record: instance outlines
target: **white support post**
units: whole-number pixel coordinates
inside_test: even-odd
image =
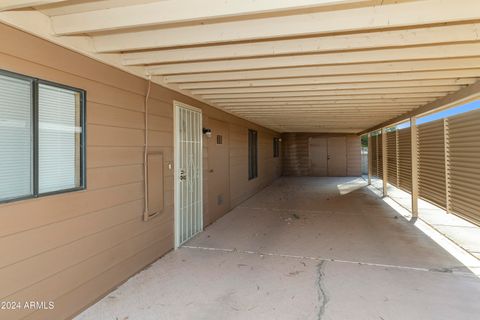
[[[369,132],[368,135],[368,155],[367,153],[368,159],[368,185],[371,185],[372,169],[372,164],[373,166],[372,159],[372,149],[371,140],[372,142],[371,132]]]
[[[412,173],[411,171],[412,185],[412,217],[414,218],[418,217],[418,142],[417,140],[418,138],[416,121],[416,117],[410,117],[411,131],[411,167]]]
[[[382,141],[382,160],[383,178],[382,176],[383,182],[383,197],[389,196],[388,195],[388,191],[387,193],[388,185],[388,166],[387,159],[388,161],[387,146],[387,134],[385,126],[381,131]]]

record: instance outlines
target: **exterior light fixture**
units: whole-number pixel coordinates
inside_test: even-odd
[[[210,128],[203,128],[203,133],[207,138],[211,138],[212,134],[212,132]]]

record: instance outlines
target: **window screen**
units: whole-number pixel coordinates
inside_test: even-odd
[[[258,170],[257,166],[258,158],[258,148],[257,131],[249,129],[248,134],[248,170],[249,180],[256,178],[258,175]]]
[[[63,192],[85,187],[84,118],[84,91],[6,72],[0,71],[0,201],[4,201],[37,196],[54,192]]]
[[[29,80],[0,74],[0,201],[16,198],[20,198],[33,195],[33,175],[32,171],[33,151],[33,146],[32,135],[33,131],[32,122],[32,82]]]

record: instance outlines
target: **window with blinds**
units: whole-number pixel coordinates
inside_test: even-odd
[[[0,75],[0,201],[9,201],[49,194],[76,190],[85,188],[84,115],[84,91],[24,76],[2,71]]]
[[[33,106],[32,99],[32,81],[18,77],[8,76],[0,74],[0,201],[17,198],[27,197],[33,195],[33,175],[32,171],[33,151],[33,115],[32,110]]]
[[[80,186],[80,176],[81,172],[80,163],[80,139],[82,130],[80,120],[80,93],[74,91],[40,83],[38,90],[38,120],[39,124],[38,131],[38,155],[39,177],[39,193],[55,192],[59,190],[76,188]]]
[[[276,158],[280,156],[280,138],[273,138],[273,157]]]
[[[258,169],[257,165],[258,161],[258,148],[257,131],[249,129],[248,132],[248,179],[250,180],[255,178],[258,177]]]

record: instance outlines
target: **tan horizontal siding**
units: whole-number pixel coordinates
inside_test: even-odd
[[[93,168],[115,166],[121,166],[139,164],[143,164],[143,147],[97,147],[89,146],[87,154],[87,168]]]
[[[0,24],[3,45],[0,49],[0,68],[11,71],[87,90],[87,190],[0,204],[0,248],[2,255],[0,262],[0,299],[5,300],[55,300],[55,310],[36,312],[26,310],[4,313],[8,319],[65,319],[70,318],[107,293],[136,272],[160,257],[173,247],[174,177],[167,164],[173,163],[173,101],[176,100],[202,109],[205,120],[211,117],[227,122],[231,131],[230,154],[231,193],[232,205],[239,203],[279,176],[280,159],[273,159],[270,141],[279,134],[228,114],[190,98],[153,84],[149,101],[149,138],[151,151],[163,151],[165,164],[164,171],[164,191],[165,207],[160,216],[148,222],[142,221],[144,192],[143,187],[144,101],[147,84],[145,80],[25,33]],[[248,182],[247,167],[247,128],[259,131],[259,177]],[[204,148],[204,159],[208,160],[207,148]],[[205,197],[208,192],[204,181]]]

